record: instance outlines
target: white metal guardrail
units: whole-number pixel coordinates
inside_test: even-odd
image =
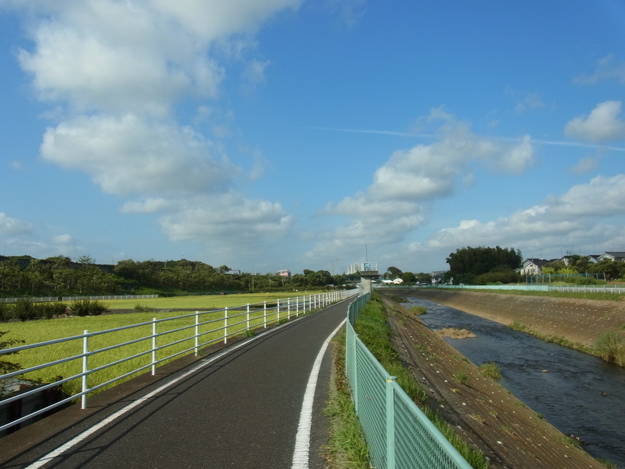
[[[59,344],[71,343],[78,353],[53,360],[0,376],[0,382],[44,369],[71,362],[81,371],[18,394],[0,400],[0,409],[14,402],[71,382],[80,382],[80,391],[65,398],[6,423],[0,424],[0,432],[30,420],[53,409],[79,399],[84,410],[87,406],[87,398],[89,394],[150,369],[153,376],[156,372],[156,367],[183,355],[193,353],[197,356],[201,348],[222,341],[225,345],[229,337],[242,334],[308,313],[352,295],[354,291],[334,291],[329,292],[254,304],[193,313],[169,318],[157,319],[147,322],[95,332],[85,330],[83,334],[0,350],[0,357],[25,350],[50,348]],[[116,343],[115,334],[121,331],[133,331],[131,339]],[[114,369],[114,375],[105,379],[92,379],[96,374],[105,370],[109,372]],[[117,353],[124,348],[123,357],[116,356],[109,362],[106,357],[108,351]]]
[[[57,296],[39,297],[27,297],[19,298],[15,297],[11,298],[0,298],[0,303],[16,303],[21,300],[27,300],[34,303],[47,302],[62,302],[80,300],[86,299],[91,300],[102,300],[135,299],[145,299],[158,298],[158,294],[151,294],[149,295],[125,295],[91,296],[77,296],[61,297]]]

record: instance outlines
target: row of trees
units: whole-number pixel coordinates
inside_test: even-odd
[[[541,270],[543,275],[564,275],[587,274],[600,274],[608,281],[625,278],[625,262],[619,261],[614,261],[607,259],[594,263],[586,256],[572,255],[567,258],[567,263],[563,260],[554,260],[544,265]]]
[[[275,273],[262,274],[244,273],[232,270],[226,265],[215,267],[201,262],[188,260],[146,261],[123,260],[114,265],[98,265],[91,257],[83,256],[75,262],[68,257],[58,256],[40,260],[27,256],[19,257],[0,257],[0,296],[53,296],[143,293],[177,294],[187,292],[197,292],[212,293],[226,291],[265,291],[295,289],[318,288],[328,285],[342,285],[350,281],[358,281],[355,276],[333,275],[324,270],[315,271],[306,270],[301,274],[296,274],[291,277],[282,277]]]
[[[514,283],[521,280],[519,274],[514,270],[522,266],[522,255],[520,250],[497,247],[467,247],[457,250],[449,255],[446,260],[450,267],[446,275],[446,280],[451,281],[455,284],[482,284],[505,283]]]
[[[445,279],[456,284],[477,284],[516,283],[525,281],[524,277],[518,274],[515,270],[522,266],[522,256],[519,250],[501,248],[497,247],[467,247],[457,250],[446,259],[451,269],[445,274]],[[552,261],[544,265],[541,270],[543,275],[564,275],[595,274],[608,281],[625,278],[625,262],[619,261],[603,260],[599,262],[592,262],[588,256],[573,255],[567,257],[566,262],[561,259]],[[581,282],[588,283],[592,281],[584,278]]]
[[[431,274],[427,273],[413,273],[408,271],[404,272],[398,268],[394,266],[389,266],[383,277],[389,280],[393,280],[398,278],[402,279],[403,283],[408,284],[432,284],[432,278]]]

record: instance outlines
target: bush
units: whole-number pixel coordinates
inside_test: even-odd
[[[17,371],[22,369],[22,366],[20,364],[8,361],[0,360],[0,375],[9,373]],[[24,340],[9,339],[4,341],[0,340],[0,350],[24,343]],[[6,331],[0,331],[0,338],[8,332]],[[9,355],[19,353],[14,351],[13,353],[8,353],[3,355],[3,357]]]
[[[13,306],[9,305],[5,303],[0,303],[0,322],[7,322],[13,318]]]
[[[90,315],[100,315],[109,309],[102,303],[96,300],[92,301],[88,299],[82,299],[73,301],[70,307],[73,314],[77,315],[82,317]]]
[[[39,317],[37,313],[37,309],[34,305],[32,301],[28,299],[19,299],[16,303],[13,310],[14,317],[18,319],[23,322],[36,319]]]

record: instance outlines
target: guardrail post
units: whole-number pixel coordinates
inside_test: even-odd
[[[194,352],[195,356],[198,356],[199,348],[199,311],[196,311],[195,318],[195,335],[194,348]]]
[[[157,333],[156,318],[153,318],[152,323],[152,362],[151,373],[153,377],[156,373],[156,335]]]
[[[228,314],[228,307],[225,307],[224,312],[224,344],[228,343],[227,342],[227,338],[228,334],[227,332]]]
[[[246,327],[248,331],[250,328],[250,305],[251,304],[247,303],[246,314],[247,312],[246,319]]]
[[[81,405],[81,409],[87,409],[87,397],[86,393],[88,389],[88,378],[87,374],[88,370],[88,357],[89,347],[88,334],[89,334],[88,330],[84,330],[83,345],[82,373],[82,386]]]
[[[267,305],[265,300],[264,303],[264,312],[263,316],[264,320],[264,327],[266,330],[267,324]]]
[[[394,383],[396,380],[396,376],[388,376],[386,380],[386,457],[386,465],[387,469],[395,469],[395,436],[394,401]]]

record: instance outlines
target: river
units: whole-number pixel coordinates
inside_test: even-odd
[[[416,305],[426,307],[429,312],[418,317],[430,328],[437,329],[448,327],[467,329],[476,334],[478,338],[466,339],[445,339],[457,350],[478,366],[486,362],[495,362],[501,369],[502,379],[498,382],[561,431],[581,441],[581,446],[594,458],[607,460],[625,469],[625,369],[605,362],[598,358],[555,344],[546,342],[498,323],[422,299],[408,298],[409,303],[403,303],[407,307]]]

